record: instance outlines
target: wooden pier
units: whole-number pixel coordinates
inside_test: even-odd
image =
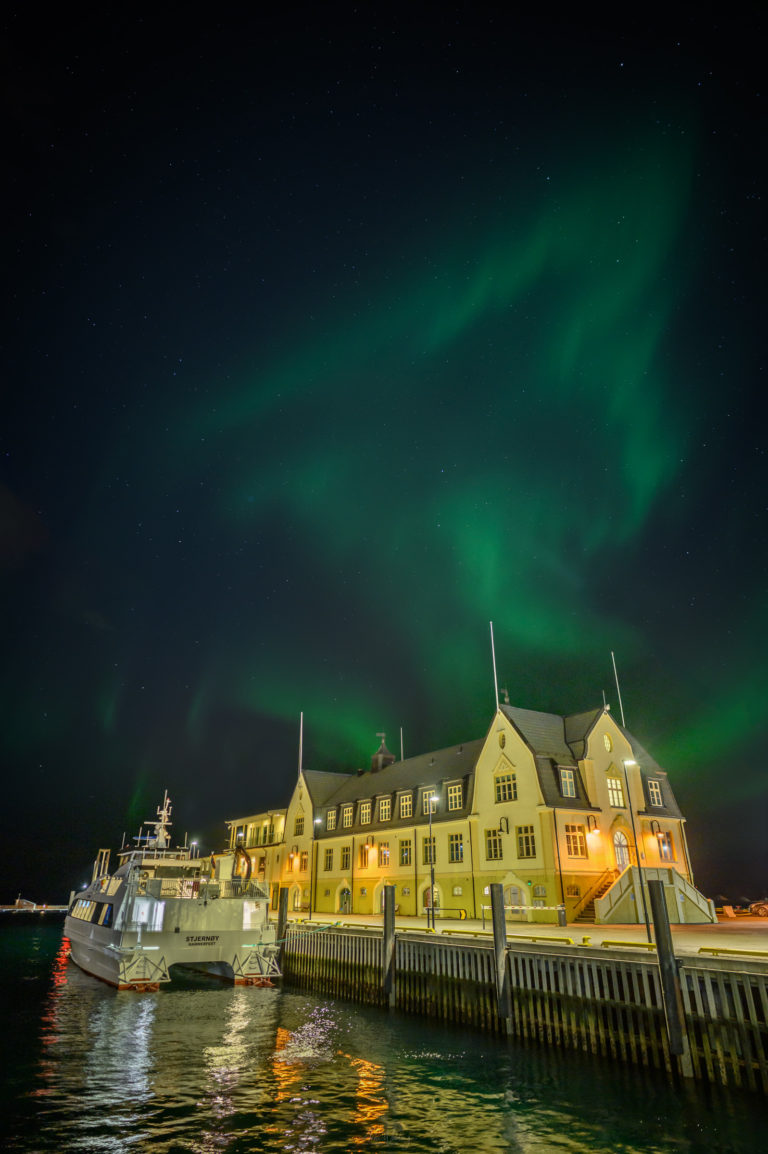
[[[665,992],[663,968],[654,952],[638,947],[607,948],[542,941],[498,943],[491,938],[463,937],[404,930],[394,932],[393,964],[386,966],[385,933],[378,928],[295,926],[287,927],[282,967],[288,984],[337,997],[386,1006],[548,1046],[567,1047],[665,1071],[672,1075],[768,1093],[768,965],[759,959],[694,956],[674,959],[679,988],[680,1030],[670,1030],[669,990]]]

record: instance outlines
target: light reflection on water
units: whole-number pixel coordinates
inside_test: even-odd
[[[52,937],[47,965],[34,970],[21,1016],[31,1031],[15,1054],[14,1072],[3,1085],[6,1149],[26,1152],[115,1151],[192,1152],[196,1154],[287,1151],[297,1154],[373,1149],[421,1152],[513,1151],[521,1154],[621,1152],[625,1154],[710,1154],[750,1154],[764,1147],[763,1098],[710,1091],[700,1086],[673,1090],[659,1077],[562,1052],[533,1049],[408,1018],[278,990],[221,987],[168,989],[150,995],[120,994],[79,972]],[[16,956],[12,967],[19,981],[24,973]],[[7,937],[0,932],[0,964]],[[37,985],[36,1017],[32,998]]]

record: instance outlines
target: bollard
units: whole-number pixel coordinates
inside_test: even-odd
[[[285,887],[281,887],[279,895],[279,904],[276,940],[279,946],[278,963],[282,971],[283,956],[285,949],[285,939],[287,924],[289,890]]]
[[[395,887],[391,885],[384,885],[384,923],[382,953],[382,989],[387,997],[390,1008],[394,1008],[395,1002]]]
[[[662,881],[649,880],[648,887],[658,955],[663,999],[670,1053],[678,1057],[680,1073],[685,1077],[693,1078],[693,1071],[682,1003],[677,963],[674,953]]]
[[[511,1032],[511,1001],[506,960],[506,949],[507,945],[504,909],[503,886],[499,883],[492,883],[490,887],[496,975],[497,1003],[499,1017],[506,1023],[507,1032]]]

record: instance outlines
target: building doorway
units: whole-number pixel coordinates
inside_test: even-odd
[[[616,864],[620,872],[621,872],[629,866],[630,862],[629,844],[626,835],[620,830],[615,833],[613,841]]]
[[[351,892],[349,888],[345,888],[340,891],[339,898],[339,912],[343,914],[351,914]]]

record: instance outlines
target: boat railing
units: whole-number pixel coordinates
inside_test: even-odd
[[[196,900],[202,899],[207,901],[237,898],[268,899],[269,893],[267,886],[254,880],[236,879],[220,881],[204,878],[149,878],[142,887],[147,896],[160,900],[169,899]]]

